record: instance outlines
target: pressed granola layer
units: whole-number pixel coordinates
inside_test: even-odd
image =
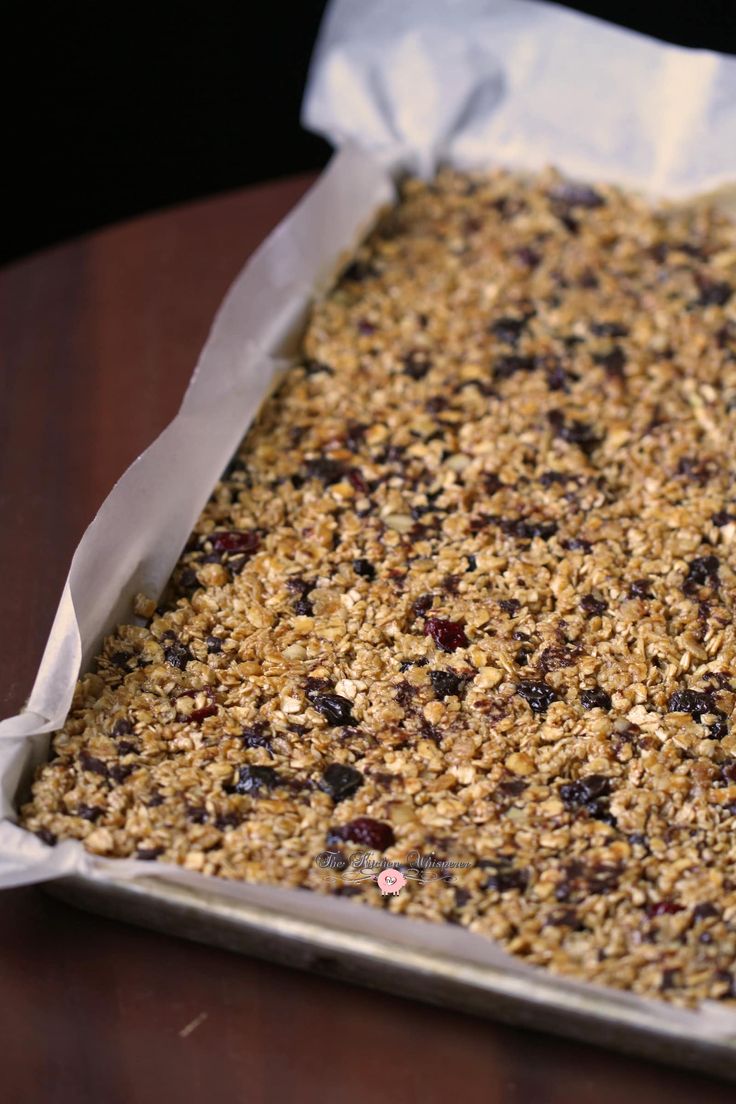
[[[72,711],[35,783],[21,822],[47,840],[77,837],[95,854],[161,859],[212,875],[341,893],[411,916],[457,923],[496,939],[517,956],[566,974],[679,1001],[736,997],[736,734],[730,727],[736,688],[734,625],[736,508],[733,449],[736,418],[736,238],[733,225],[709,209],[656,209],[613,188],[571,186],[550,173],[530,181],[502,172],[475,178],[444,170],[431,185],[407,181],[400,201],[311,314],[302,360],[266,405],[202,514],[160,609],[139,598],[146,626],[123,626],[107,641],[94,673],[80,679]],[[413,878],[399,896],[383,898],[376,884],[326,878],[315,857],[373,848],[399,865],[411,850],[461,863],[452,880]]]

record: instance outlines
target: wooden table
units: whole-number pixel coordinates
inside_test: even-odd
[[[2,1042],[2,1098],[14,1104],[111,1104],[245,1102],[249,1104],[379,1104],[443,1103],[457,1094],[468,1104],[616,1104],[629,1099],[650,1104],[719,1104],[736,1099],[736,1089],[705,1078],[310,976],[78,913],[32,888],[0,893],[0,1038]],[[16,711],[29,691],[73,550],[114,481],[173,416],[218,303],[244,260],[309,185],[311,177],[302,176],[135,220],[31,258],[0,273],[0,574],[5,584],[0,646],[0,717]]]

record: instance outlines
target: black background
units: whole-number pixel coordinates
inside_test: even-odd
[[[291,0],[230,6],[150,3],[147,9],[107,2],[47,5],[5,0],[0,15],[0,36],[4,82],[4,197],[0,263],[112,221],[196,197],[324,164],[330,152],[326,144],[299,127],[299,110],[310,54],[325,4],[323,0]],[[566,5],[680,44],[736,53],[736,5],[733,0],[706,0],[670,6],[638,3],[579,3]]]

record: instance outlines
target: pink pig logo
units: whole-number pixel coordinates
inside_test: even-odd
[[[398,895],[403,887],[406,885],[406,879],[403,873],[397,869],[393,868],[389,868],[382,871],[377,878],[377,883],[383,895]]]

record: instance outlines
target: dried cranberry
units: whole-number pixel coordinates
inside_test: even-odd
[[[656,917],[664,915],[672,915],[684,910],[684,906],[677,903],[669,898],[658,902],[649,903],[646,907],[646,912],[649,917]]]
[[[179,642],[174,642],[163,648],[165,661],[171,666],[180,670],[184,670],[191,659],[193,658],[188,648]]]
[[[194,710],[190,714],[182,719],[199,725],[206,719],[217,714],[217,705],[211,701],[210,703]]]
[[[527,680],[522,680],[517,685],[516,693],[526,701],[534,713],[544,713],[554,701],[558,700],[558,696],[552,687],[541,681]]]
[[[467,647],[469,642],[466,636],[463,622],[446,620],[436,617],[427,618],[424,631],[426,635],[430,636],[440,649],[447,652],[453,652],[459,648]]]
[[[212,544],[214,551],[221,553],[235,553],[251,555],[257,551],[260,543],[259,534],[253,530],[232,530],[211,533],[207,538]]]
[[[337,763],[332,763],[325,770],[319,787],[329,794],[336,803],[351,796],[360,788],[364,781],[364,776],[360,771],[348,765]]]
[[[580,700],[584,709],[589,710],[595,708],[599,708],[607,711],[611,709],[612,702],[610,697],[604,690],[599,687],[592,688],[583,690],[580,695]]]
[[[365,495],[369,492],[369,487],[360,471],[356,468],[350,468],[347,472],[347,478],[349,482],[360,495]]]
[[[654,597],[650,589],[650,581],[644,578],[631,582],[629,589],[629,595],[631,598],[646,599],[651,599]]]
[[[331,828],[328,834],[328,842],[335,842],[340,840],[353,842],[374,850],[383,851],[395,844],[395,837],[392,827],[388,824],[381,822],[369,817],[360,817],[344,825]]]
[[[225,787],[226,791],[238,794],[254,794],[263,789],[268,789],[272,788],[280,783],[280,777],[274,768],[266,766],[253,766],[247,765],[240,768],[238,779],[233,787]]]
[[[327,722],[331,726],[349,726],[357,723],[352,714],[352,703],[346,698],[334,693],[315,694],[310,700],[313,706]]]
[[[371,581],[376,577],[376,570],[374,566],[369,560],[362,558],[358,558],[353,561],[353,569],[356,574]]]
[[[602,615],[609,606],[604,600],[595,598],[592,594],[584,595],[580,602],[580,607],[582,611],[590,617]]]
[[[464,681],[464,677],[451,670],[435,670],[430,672],[430,679],[436,698],[443,700],[448,696],[459,696],[461,692]]]

